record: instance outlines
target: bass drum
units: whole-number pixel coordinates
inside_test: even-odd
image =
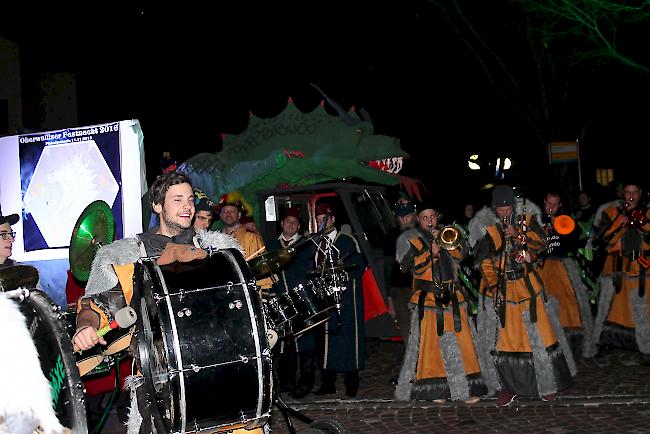
[[[221,431],[262,426],[270,415],[272,401],[271,354],[266,337],[259,293],[241,253],[233,249],[217,251],[205,259],[160,266],[152,260],[142,260],[136,267],[135,283],[139,301],[137,329],[137,351],[141,370],[145,378],[144,385],[150,397],[152,418],[158,433],[180,432]]]
[[[25,318],[40,359],[42,371],[52,388],[52,403],[60,423],[64,426],[70,428],[73,433],[79,433],[88,432],[85,405],[84,388],[80,378],[72,348],[71,335],[74,331],[73,325],[66,320],[66,314],[58,305],[54,304],[46,294],[38,290],[30,290],[29,296],[19,303],[19,307]]]

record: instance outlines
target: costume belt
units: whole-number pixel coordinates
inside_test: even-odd
[[[444,313],[445,307],[451,303],[454,323],[454,330],[459,333],[462,329],[459,301],[457,297],[456,286],[453,281],[448,281],[441,284],[437,284],[431,281],[419,279],[414,279],[414,289],[421,291],[418,300],[418,311],[419,321],[422,321],[424,314],[425,302],[427,293],[433,293],[435,301],[436,321],[438,336],[442,336],[444,332]]]
[[[518,280],[522,278],[532,271],[530,265],[526,263],[521,269],[519,269],[505,270],[505,274],[506,280],[510,281],[514,281]]]
[[[541,278],[536,270],[532,269],[529,273],[523,275],[524,284],[530,296],[529,310],[530,314],[531,322],[535,323],[537,320],[537,311],[536,300],[539,293],[536,293],[531,280],[531,275],[534,276],[538,283],[542,282]],[[484,287],[482,293],[483,297],[483,302],[489,296],[488,291],[496,291],[502,291],[503,297],[507,297],[507,288],[499,288],[498,284],[491,287]],[[505,323],[507,298],[506,298],[504,303],[499,307],[497,314],[499,318],[502,328],[505,327]],[[543,297],[545,303],[549,300],[545,290],[541,290],[541,294]],[[485,309],[485,305],[483,303],[483,308]],[[525,268],[528,269],[528,264]]]
[[[639,261],[639,276],[638,291],[639,297],[644,297],[645,293],[646,273],[648,269],[647,266],[647,261],[645,264]],[[645,257],[646,258],[650,257],[650,250],[634,250],[633,253],[633,260],[637,260],[641,257]]]
[[[613,257],[613,268],[612,272],[614,288],[616,293],[619,293],[622,287],[623,256],[628,259],[627,266],[625,271],[629,273],[632,263],[642,256],[646,257],[650,257],[650,250],[643,250],[639,249],[631,251],[631,255],[624,255],[619,252],[613,252],[608,255]],[[639,262],[639,276],[638,291],[639,297],[643,297],[645,294],[646,268]]]

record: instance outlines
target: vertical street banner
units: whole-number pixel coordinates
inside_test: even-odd
[[[122,198],[120,192],[120,155],[119,122],[109,124],[19,136],[20,177],[23,200],[22,220],[24,227],[24,248],[26,252],[52,248],[68,247],[70,240],[70,235],[79,216],[87,205],[96,200],[104,200],[114,212],[116,235],[122,238]]]
[[[69,267],[69,246],[74,226],[84,209],[92,202],[102,199],[111,209],[115,226],[115,238],[131,237],[142,231],[142,199],[147,190],[144,157],[144,136],[138,120],[133,119],[88,126],[0,137],[0,203],[5,214],[20,214],[20,220],[12,227],[17,235],[13,245],[12,259],[36,267],[39,273],[39,285],[55,303],[65,307],[67,302],[65,291]]]

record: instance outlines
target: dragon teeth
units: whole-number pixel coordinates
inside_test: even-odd
[[[384,171],[391,173],[396,174],[400,172],[403,166],[403,157],[390,157],[392,158],[387,158],[379,160],[375,160],[369,164],[369,165],[378,169]]]

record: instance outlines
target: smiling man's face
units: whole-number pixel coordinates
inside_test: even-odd
[[[165,195],[165,199],[163,204],[154,204],[154,211],[160,215],[160,233],[167,236],[174,236],[180,234],[182,231],[191,227],[195,211],[193,188],[187,183],[172,185],[167,191]]]

